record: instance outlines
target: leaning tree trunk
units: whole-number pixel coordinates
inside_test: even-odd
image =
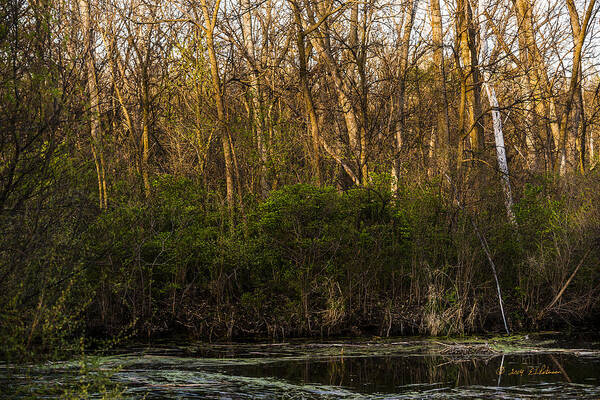
[[[331,80],[336,92],[338,104],[343,116],[346,127],[350,152],[350,157],[356,170],[355,175],[361,178],[361,167],[360,158],[361,150],[360,133],[357,115],[350,97],[351,90],[351,86],[346,77],[343,73],[333,55],[329,42],[330,33],[327,28],[327,24],[323,23],[332,12],[331,5],[326,9],[320,10],[318,23],[315,19],[315,11],[310,7],[306,8],[311,28],[304,31],[314,31],[318,32],[309,36],[312,44],[324,61],[330,73]],[[326,26],[322,29],[319,29],[320,26]]]
[[[491,109],[497,158],[499,169],[503,183],[503,188],[508,218],[512,225],[516,223],[515,217],[513,211],[513,200],[507,159],[506,154],[502,124],[499,108],[499,104],[494,87],[490,83],[490,72],[484,67],[482,68],[483,80],[483,85],[487,94]],[[481,48],[481,59],[485,60],[489,58],[486,33],[487,29],[485,20],[479,13],[480,38]],[[484,1],[482,5],[483,8],[487,7],[487,1]]]

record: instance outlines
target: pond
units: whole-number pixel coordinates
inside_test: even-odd
[[[557,338],[520,336],[509,338],[475,338],[451,340],[407,338],[326,342],[289,341],[285,343],[253,344],[166,344],[149,347],[130,347],[110,356],[96,357],[82,368],[81,362],[49,363],[24,367],[0,365],[0,396],[16,398],[39,397],[55,397],[67,392],[76,393],[87,390],[95,398],[110,385],[116,385],[119,394],[125,398],[167,399],[174,398],[221,399],[367,399],[458,398],[600,398],[600,346],[593,342],[587,344],[562,342]]]

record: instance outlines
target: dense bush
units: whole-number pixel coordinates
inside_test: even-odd
[[[458,206],[445,197],[439,186],[403,186],[394,197],[383,177],[368,187],[339,191],[331,187],[320,188],[304,184],[283,187],[255,206],[249,208],[235,229],[229,226],[227,211],[220,206],[216,198],[191,181],[166,176],[155,181],[153,200],[146,205],[127,205],[100,216],[89,232],[89,244],[105,263],[88,270],[89,283],[101,282],[98,299],[89,310],[88,324],[112,333],[133,320],[146,335],[181,330],[208,337],[263,335],[277,336],[352,333],[457,333],[494,328],[501,321],[490,268],[472,224],[478,226],[491,250],[499,273],[511,326],[523,329],[552,323],[558,315],[572,322],[588,314],[596,304],[589,298],[592,288],[583,284],[599,274],[593,267],[597,251],[583,248],[594,241],[589,225],[597,225],[596,209],[592,202],[568,202],[565,188],[552,187],[551,180],[527,185],[515,206],[516,224],[509,223],[499,201]],[[550,309],[545,309],[559,292],[582,255],[589,250],[586,259],[562,299]],[[571,258],[559,260],[569,248]]]
[[[147,200],[125,199],[106,212],[81,216],[89,223],[73,226],[69,219],[57,219],[51,247],[40,248],[40,254],[21,265],[25,277],[36,273],[35,263],[43,259],[52,264],[55,277],[41,281],[27,277],[7,296],[2,310],[4,351],[22,352],[42,348],[64,347],[80,333],[98,338],[132,332],[148,337],[179,332],[210,339],[268,336],[354,334],[451,334],[500,329],[501,320],[491,269],[474,227],[478,228],[489,247],[499,274],[510,326],[519,330],[582,322],[597,312],[600,250],[600,199],[597,192],[577,194],[576,186],[598,187],[593,178],[556,188],[550,180],[525,185],[514,207],[516,222],[508,221],[500,199],[487,201],[454,203],[439,184],[405,185],[393,195],[385,178],[377,178],[371,186],[340,191],[331,187],[321,188],[304,184],[283,187],[262,201],[235,212],[236,225],[230,224],[230,214],[217,197],[192,180],[164,175],[153,182],[153,196]],[[70,234],[68,243],[60,238]]]

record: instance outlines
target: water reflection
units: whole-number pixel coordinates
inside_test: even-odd
[[[296,344],[274,345],[206,345],[190,348],[169,347],[146,349],[129,348],[127,353],[101,359],[101,368],[108,370],[118,365],[122,368],[110,378],[121,385],[126,397],[156,399],[179,398],[219,398],[244,399],[248,398],[327,399],[341,398],[390,399],[420,398],[539,398],[600,397],[600,358],[596,352],[584,356],[559,352],[497,353],[450,355],[417,342],[403,342],[382,344]],[[49,387],[62,387],[78,380],[78,368],[76,363],[59,363],[29,368],[26,373],[8,374],[6,366],[0,365],[0,397],[26,398]]]
[[[412,386],[424,384],[448,387],[477,386],[518,386],[530,384],[563,382],[600,385],[600,361],[592,359],[587,360],[571,355],[535,354],[537,355],[516,355],[502,356],[459,358],[440,355],[430,355],[351,357],[337,357],[324,360],[282,361],[216,368],[217,372],[233,375],[253,377],[271,377],[297,384],[321,384],[348,388],[361,393],[396,393],[404,389],[413,390]]]

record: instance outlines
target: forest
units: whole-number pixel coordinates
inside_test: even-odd
[[[141,340],[179,336],[207,340],[378,335],[461,335],[480,332],[518,332],[600,326],[600,4],[595,0],[79,0],[0,0],[0,359],[17,360],[64,355],[77,350],[83,337],[89,346],[135,338]]]

